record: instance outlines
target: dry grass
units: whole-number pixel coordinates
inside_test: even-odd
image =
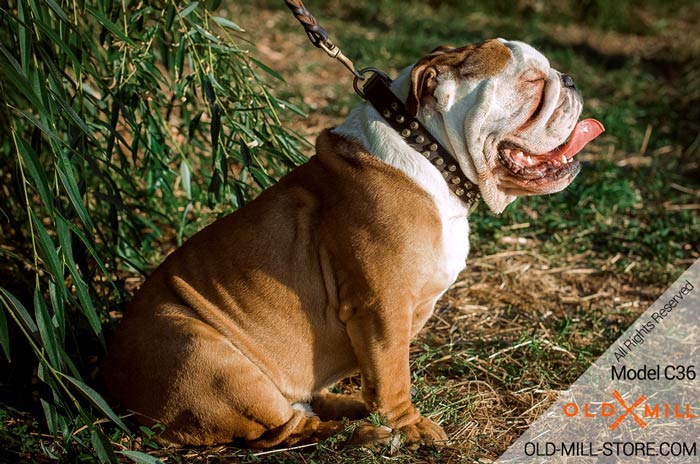
[[[420,357],[426,344],[436,350],[435,358],[419,365],[422,376],[440,380],[453,397],[468,399],[446,428],[454,443],[458,443],[463,456],[495,459],[556,399],[559,391],[567,388],[620,332],[631,323],[660,292],[661,288],[638,288],[631,278],[622,278],[608,270],[608,264],[603,262],[592,267],[588,262],[582,267],[583,256],[547,257],[540,255],[536,244],[526,249],[513,249],[496,254],[470,258],[467,269],[439,303],[437,311],[414,345],[413,357]]]

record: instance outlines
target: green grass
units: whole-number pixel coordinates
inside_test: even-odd
[[[384,448],[373,451],[341,448],[346,434],[302,451],[262,455],[232,448],[175,452],[156,449],[147,429],[136,439],[102,418],[113,414],[94,391],[83,386],[101,353],[103,333],[111,329],[110,311],[120,311],[130,296],[127,279],[149,272],[170,250],[212,220],[248,200],[299,161],[304,143],[278,123],[299,124],[292,113],[278,114],[283,101],[327,117],[341,117],[360,100],[336,81],[326,83],[339,96],[321,109],[306,107],[296,88],[281,85],[276,72],[310,73],[338,65],[308,49],[310,58],[288,69],[272,71],[243,53],[258,28],[258,8],[288,13],[279,0],[227,6],[237,12],[231,19],[252,32],[243,35],[225,21],[223,30],[212,23],[226,11],[204,12],[204,3],[186,13],[188,4],[140,5],[123,17],[119,3],[96,2],[92,13],[83,11],[83,3],[17,0],[2,9],[0,111],[1,202],[0,292],[0,342],[13,361],[1,390],[32,391],[42,402],[3,400],[0,406],[0,459],[84,461],[123,462],[125,449],[140,450],[173,462],[211,462],[210,455],[223,462],[460,462],[492,457],[512,438],[507,416],[482,417],[483,411],[513,414],[522,427],[526,410],[542,398],[538,392],[566,388],[624,329],[639,310],[606,303],[560,304],[553,314],[544,316],[556,303],[533,309],[489,299],[477,302],[499,310],[494,327],[453,320],[448,328],[433,320],[414,347],[412,365],[415,404],[441,421],[452,435],[465,438],[464,424],[478,423],[476,432],[458,446],[412,450]],[[662,288],[700,255],[700,210],[677,207],[699,204],[700,67],[697,56],[683,57],[670,52],[644,56],[645,47],[602,49],[566,35],[576,28],[623,43],[646,39],[664,45],[673,44],[672,33],[700,12],[690,1],[480,2],[471,0],[350,2],[311,0],[304,2],[357,66],[377,66],[393,74],[439,44],[459,45],[495,37],[523,40],[543,50],[557,68],[573,75],[586,100],[584,115],[602,120],[608,132],[593,144],[579,178],[565,191],[552,196],[522,198],[497,217],[482,204],[471,217],[473,258],[501,252],[504,237],[516,234],[535,243],[538,253],[557,263],[576,257],[576,265],[606,269],[598,279],[617,280],[633,288]],[[291,15],[275,29],[284,36],[304,34]],[[644,163],[628,163],[645,146]],[[29,384],[35,366],[41,382]],[[683,40],[699,40],[690,33]]]

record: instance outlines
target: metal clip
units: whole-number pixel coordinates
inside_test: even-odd
[[[356,77],[353,81],[353,86],[355,91],[362,99],[366,99],[366,96],[364,90],[374,79],[374,77],[384,79],[390,83],[391,81],[387,74],[380,70],[376,68],[372,67],[368,67],[362,69],[358,71],[353,71]],[[361,89],[360,85],[360,81],[365,81],[366,78],[365,75],[372,72],[373,76],[369,78],[369,80],[365,82],[364,86]]]
[[[352,61],[346,56],[342,52],[339,47],[338,47],[329,40],[327,41],[322,41],[317,44],[322,49],[331,57],[338,60],[342,64],[349,70],[353,73],[355,77],[361,80],[364,80],[364,78],[357,69]]]

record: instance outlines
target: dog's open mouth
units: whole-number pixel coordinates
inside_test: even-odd
[[[605,130],[602,124],[594,119],[585,119],[578,122],[566,142],[549,152],[542,154],[527,153],[521,148],[509,142],[502,142],[498,149],[499,157],[502,163],[516,176],[529,183],[543,183],[560,179],[566,176],[572,176],[578,173],[581,164],[574,157],[586,144],[596,138]]]

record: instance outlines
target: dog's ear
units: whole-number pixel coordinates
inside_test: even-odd
[[[438,71],[434,66],[428,63],[423,64],[419,63],[414,66],[411,72],[411,85],[406,102],[406,107],[409,114],[415,116],[422,101],[427,95],[431,95],[437,85],[436,79]]]
[[[437,86],[436,76],[438,75],[437,62],[436,58],[454,49],[453,47],[445,46],[441,46],[436,48],[429,54],[421,59],[413,68],[411,72],[411,83],[408,96],[406,102],[406,107],[409,114],[415,116],[422,101],[426,96],[431,96],[434,90]]]
[[[406,103],[406,107],[409,113],[415,116],[420,106],[424,103],[425,99],[432,97],[434,91],[438,84],[437,78],[440,73],[454,70],[455,77],[462,79],[481,78],[493,75],[500,71],[511,58],[511,52],[502,42],[494,39],[478,44],[457,48],[445,46],[439,47],[416,63],[411,72],[411,84]]]

